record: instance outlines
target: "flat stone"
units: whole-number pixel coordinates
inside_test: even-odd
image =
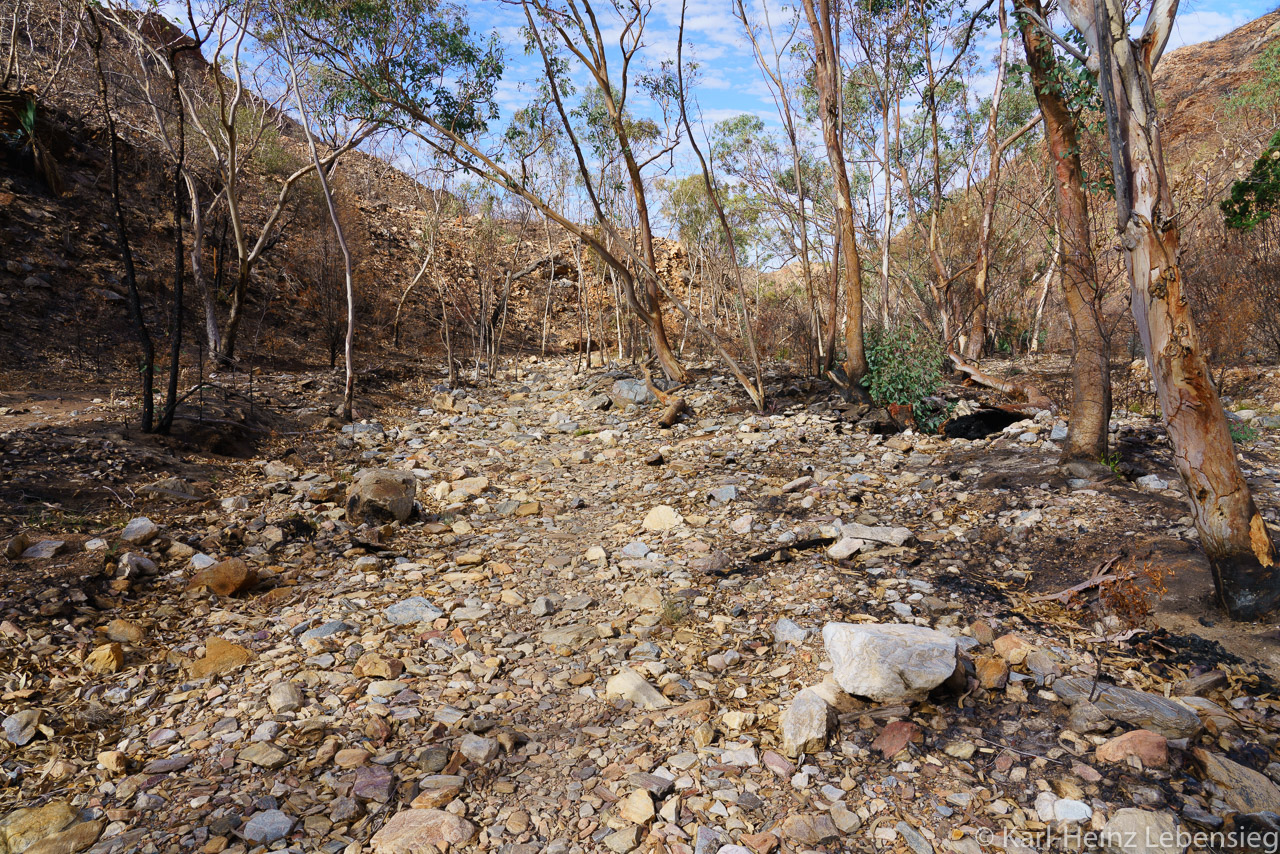
[[[448,846],[462,846],[469,842],[477,835],[479,828],[466,819],[440,809],[408,809],[396,813],[370,840],[374,854],[426,854],[444,849]]]
[[[465,778],[458,775],[430,775],[417,781],[421,792],[413,801],[411,806],[420,809],[429,809],[443,807],[456,798],[461,792],[465,784]]]
[[[1221,792],[1222,799],[1232,808],[1242,813],[1271,812],[1280,814],[1280,788],[1268,778],[1258,772],[1224,757],[1197,747],[1193,752],[1193,758],[1201,770],[1203,778],[1215,784]]]
[[[292,829],[295,823],[295,819],[277,808],[255,813],[245,824],[241,830],[242,836],[248,841],[255,844],[268,844],[284,838]]]
[[[274,683],[268,693],[268,704],[272,711],[277,714],[296,712],[300,710],[305,700],[302,690],[294,683],[290,681]]]
[[[288,763],[289,757],[287,753],[279,748],[267,742],[254,742],[239,752],[237,756],[237,761],[244,762],[271,770],[278,769]]]
[[[14,713],[6,717],[1,724],[5,737],[11,744],[20,747],[29,744],[39,732],[39,726],[43,719],[43,711],[38,709],[26,709]]]
[[[1182,854],[1188,846],[1182,841],[1190,838],[1186,832],[1180,834],[1177,820],[1171,814],[1134,808],[1123,808],[1116,811],[1107,822],[1100,836],[1101,845],[1106,854]]]
[[[642,524],[644,530],[656,532],[666,532],[684,523],[684,518],[672,507],[668,505],[658,505],[650,510],[645,517]]]
[[[65,829],[76,819],[77,811],[68,802],[57,800],[40,807],[19,809],[9,813],[0,820],[0,851],[13,852],[24,852],[41,839],[48,837]]]
[[[1188,738],[1197,735],[1203,727],[1195,712],[1175,701],[1144,692],[1103,683],[1096,684],[1088,677],[1065,677],[1053,682],[1053,691],[1066,702],[1073,705],[1081,701],[1089,701],[1091,690],[1095,693],[1091,701],[1101,712],[1111,719],[1156,732],[1168,738]]]
[[[396,625],[411,625],[421,623],[429,623],[443,616],[444,612],[424,597],[417,596],[402,600],[387,607],[383,612],[388,621]]]
[[[60,553],[66,546],[66,542],[58,540],[45,540],[32,545],[21,552],[20,557],[23,560],[29,560],[48,559],[53,557]]]
[[[330,620],[301,634],[300,640],[304,641],[311,640],[318,640],[354,630],[356,626],[341,620]]]
[[[618,830],[604,837],[603,842],[608,849],[616,854],[627,854],[637,848],[640,843],[641,833],[638,827],[631,827]]]
[[[97,820],[73,824],[65,829],[42,838],[25,850],[24,854],[75,854],[88,848],[96,842],[106,825],[105,821]]]
[[[353,797],[363,801],[373,801],[379,803],[386,803],[390,801],[396,787],[397,779],[390,769],[379,765],[366,765],[357,769],[351,793]]]
[[[496,740],[473,734],[466,734],[462,739],[458,749],[469,760],[479,765],[486,765],[494,760],[500,752],[500,745]]]
[[[801,627],[793,621],[786,617],[778,619],[773,628],[774,643],[789,643],[795,645],[803,644],[811,634],[810,630]]]
[[[862,550],[868,544],[865,540],[853,537],[841,537],[838,541],[832,544],[827,551],[828,555],[834,559],[839,560],[845,560]]]
[[[837,681],[847,693],[881,702],[897,702],[919,700],[944,682],[955,672],[957,664],[957,646],[954,638],[932,629],[906,624],[863,625],[843,623],[828,623],[823,630],[824,643]]]
[[[882,527],[868,526],[855,523],[841,525],[840,530],[843,537],[863,540],[891,546],[901,546],[912,540],[914,536],[909,529],[902,527]]]
[[[131,520],[125,527],[120,536],[121,540],[132,545],[143,545],[154,539],[159,533],[159,526],[147,517],[138,517]]]
[[[667,708],[672,704],[652,685],[636,672],[628,668],[623,668],[606,682],[606,697],[624,699],[630,701],[640,708],[651,710]]]

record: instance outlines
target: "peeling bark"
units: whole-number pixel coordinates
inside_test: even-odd
[[[1213,572],[1217,596],[1232,618],[1252,621],[1275,611],[1280,604],[1280,574],[1276,569],[1274,544],[1241,471],[1224,412],[1193,319],[1178,264],[1179,232],[1171,191],[1165,173],[1152,84],[1153,68],[1166,45],[1178,0],[1155,0],[1140,39],[1130,39],[1120,0],[1094,0],[1092,20],[1079,25],[1100,61],[1109,127],[1117,187],[1125,186],[1129,208],[1118,204],[1118,229],[1131,283],[1132,310],[1155,384],[1175,463],[1187,489],[1192,516]]]

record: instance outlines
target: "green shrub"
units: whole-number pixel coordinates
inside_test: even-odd
[[[899,326],[886,329],[871,327],[866,336],[865,345],[869,371],[864,383],[876,405],[896,404],[917,407],[927,398],[935,394],[941,385],[943,352],[941,343],[911,326]]]
[[[1229,429],[1232,440],[1239,445],[1247,445],[1257,440],[1259,436],[1258,431],[1250,424],[1243,422],[1229,422]]]

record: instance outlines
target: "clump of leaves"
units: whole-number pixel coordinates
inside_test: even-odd
[[[1111,470],[1117,477],[1121,476],[1120,466],[1121,462],[1121,456],[1117,453],[1104,453],[1100,459],[1100,462]]]
[[[915,326],[901,325],[884,329],[873,326],[868,332],[865,351],[869,370],[863,382],[876,405],[899,404],[920,410],[927,399],[935,395],[942,382],[943,349],[941,342],[920,332]]]
[[[1166,579],[1169,568],[1150,561],[1125,571],[1116,571],[1114,579],[1100,585],[1100,599],[1104,607],[1128,628],[1139,628],[1146,624],[1153,612],[1153,601],[1157,601],[1167,593]]]
[[[1248,423],[1240,422],[1229,422],[1229,431],[1233,442],[1239,445],[1247,445],[1257,440],[1259,436],[1257,429]]]
[[[1268,147],[1255,162],[1248,175],[1232,184],[1228,197],[1219,203],[1227,226],[1242,231],[1251,231],[1271,217],[1280,203],[1280,130],[1272,138]]]
[[[687,619],[689,611],[685,603],[680,600],[672,598],[663,598],[659,613],[659,620],[662,625],[671,627],[678,625]]]

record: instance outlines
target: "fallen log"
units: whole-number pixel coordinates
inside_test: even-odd
[[[984,372],[976,365],[969,362],[953,350],[949,349],[948,356],[957,370],[966,375],[974,382],[1015,398],[1025,399],[1029,407],[1041,410],[1056,411],[1056,407],[1050,399],[1035,386],[1029,383],[1019,383],[998,378]]]
[[[681,415],[687,413],[692,414],[692,410],[683,397],[661,389],[654,383],[649,365],[652,359],[640,365],[647,388],[666,408],[658,423],[665,429],[673,427],[678,421]],[[674,390],[679,390],[685,386],[681,385]]]

